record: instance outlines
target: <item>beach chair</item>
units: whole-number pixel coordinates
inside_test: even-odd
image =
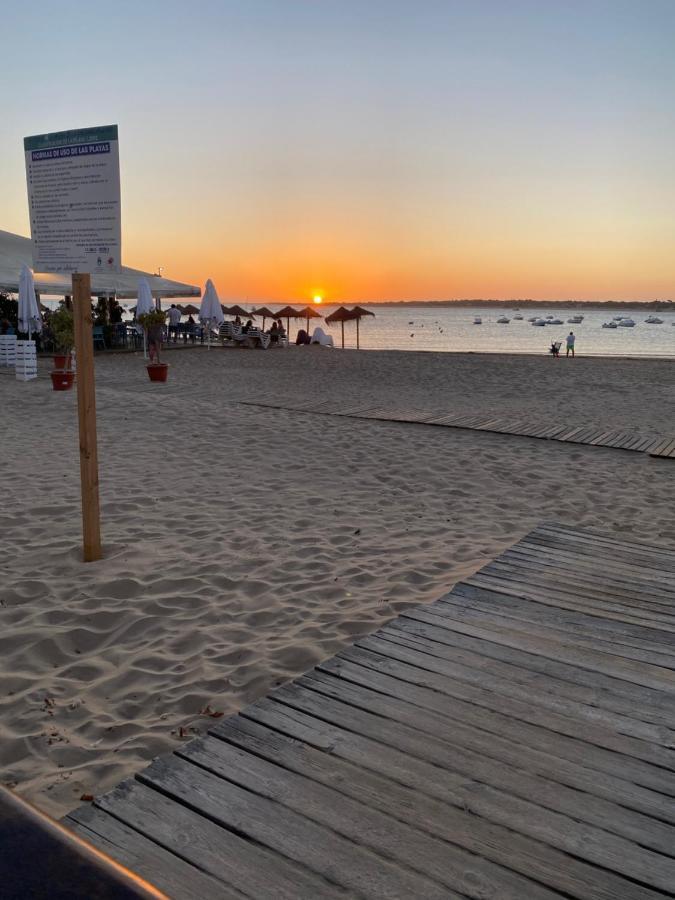
[[[558,357],[562,342],[558,341],[552,343],[549,349],[549,353],[554,357]]]
[[[94,326],[92,331],[93,337],[93,345],[95,350],[98,349],[105,350],[106,348],[103,326]]]

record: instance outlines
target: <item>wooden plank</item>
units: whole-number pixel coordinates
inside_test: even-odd
[[[247,840],[235,829],[231,830],[199,814],[200,791],[196,789],[191,802],[177,803],[150,785],[130,779],[96,800],[96,805],[148,839],[201,870],[250,897],[272,900],[276,896],[291,900],[297,896],[310,897],[325,894],[335,899],[341,894],[335,887],[302,866],[294,863],[259,844]],[[160,767],[162,771],[173,764],[173,756],[163,758]],[[139,776],[144,783],[152,768]]]
[[[451,657],[433,653],[433,648],[415,642],[395,633],[381,631],[372,636],[360,639],[354,645],[392,659],[407,663],[452,679],[483,687],[498,696],[502,695],[565,715],[613,729],[618,733],[648,741],[667,747],[675,746],[675,731],[641,722],[633,717],[600,708],[594,703],[595,697],[590,691],[580,692],[564,688],[564,684],[513,666],[497,666],[497,673],[486,671],[485,658],[459,651]]]
[[[486,590],[502,597],[502,603],[508,603],[511,596],[529,603],[545,602],[550,599],[552,608],[556,608],[556,601],[561,598],[559,605],[564,606],[564,598],[571,597],[571,604],[579,596],[548,587],[543,579],[538,579],[533,585],[528,574],[499,570],[493,570],[482,575],[478,574],[465,582],[468,586]],[[539,635],[542,628],[552,633],[545,635],[554,639],[561,630],[568,634],[564,642],[597,648],[616,655],[651,663],[667,668],[673,668],[675,660],[666,647],[660,651],[657,646],[643,647],[628,639],[621,641],[599,632],[590,635],[582,630],[562,629],[555,624],[553,614],[548,622],[536,628],[533,623],[526,630],[523,625],[515,626]],[[666,624],[669,620],[654,614],[650,615],[644,614],[642,618],[626,615],[622,620],[638,627],[661,627],[665,638],[675,633],[675,625]],[[450,602],[467,610],[468,615],[471,608],[468,603],[460,604],[459,593]],[[589,602],[588,609],[592,614],[597,606]],[[582,602],[577,601],[577,609],[583,609]],[[521,619],[519,615],[510,618]]]
[[[534,639],[513,630],[485,627],[458,621],[431,609],[428,614],[433,615],[434,623],[462,633],[500,643],[510,647],[598,672],[658,690],[667,691],[672,690],[672,682],[663,669],[601,653],[596,653],[554,641],[545,640],[541,638]],[[401,615],[417,617],[417,610],[406,611]]]
[[[609,588],[603,593],[601,589],[583,589],[561,576],[556,578],[555,573],[535,575],[525,567],[508,566],[504,563],[482,571],[467,579],[465,583],[479,585],[506,595],[520,596],[533,602],[547,603],[552,607],[584,610],[594,617],[608,621],[622,622],[632,626],[652,630],[661,630],[664,645],[670,644],[673,629],[673,617],[663,612],[664,606],[637,598],[633,600]]]
[[[662,845],[664,829],[672,828],[673,812],[671,799],[619,779],[587,771],[583,766],[561,761],[560,770],[567,778],[563,782],[551,773],[547,758],[533,750],[527,753],[524,768],[520,748],[512,747],[512,758],[503,758],[510,742],[503,740],[496,741],[498,753],[492,756],[457,743],[449,745],[406,724],[381,718],[376,714],[333,699],[327,699],[303,688],[290,697],[283,694],[259,702],[245,709],[241,714],[320,748],[332,755],[345,758],[425,793],[554,846],[559,843],[547,839],[547,829],[556,819],[555,813],[600,826],[613,833],[657,847]],[[519,818],[521,812],[533,827],[527,827]],[[592,793],[583,789],[584,782],[593,785]],[[655,831],[651,827],[656,818],[662,818]]]
[[[605,584],[610,585],[614,590],[623,588],[626,595],[642,597],[657,603],[666,603],[671,609],[675,608],[675,574],[653,562],[649,567],[644,559],[633,562],[627,560],[617,561],[600,549],[597,554],[590,553],[590,546],[584,546],[577,552],[550,538],[534,536],[533,540],[524,540],[515,548],[508,550],[493,562],[512,561],[523,563],[527,560],[530,566],[541,572],[557,569],[567,577],[574,579],[581,575],[592,591]]]
[[[537,665],[526,658],[513,657],[511,661],[503,661],[497,652],[496,656],[484,654],[484,641],[477,647],[463,641],[460,635],[457,643],[435,640],[438,636],[434,627],[408,620],[406,627],[394,621],[371,637],[357,641],[357,647],[367,640],[369,648],[372,641],[392,643],[399,647],[425,654],[468,670],[465,681],[475,669],[502,682],[500,690],[516,690],[529,691],[534,702],[543,703],[558,698],[580,702],[594,710],[600,721],[608,721],[604,713],[617,714],[617,730],[647,739],[661,741],[661,737],[667,737],[673,730],[668,724],[668,717],[660,715],[657,711],[644,711],[637,703],[606,687],[597,685],[593,678],[593,688],[587,685],[582,677],[573,682],[570,675],[557,666],[553,675],[531,667]],[[499,651],[499,645],[490,645],[494,650]],[[675,711],[672,718],[675,725]]]
[[[531,705],[504,695],[496,696],[491,692],[466,682],[448,679],[426,670],[384,657],[361,648],[351,648],[323,663],[309,676],[337,691],[336,678],[400,699],[446,718],[451,718],[575,762],[582,753],[586,765],[619,777],[631,778],[636,783],[675,796],[675,773],[672,769],[673,750],[613,732],[609,729]],[[379,699],[379,703],[393,711],[394,707]],[[334,679],[323,677],[325,672]]]
[[[670,456],[675,450],[675,438],[672,437],[664,441],[653,450],[651,451],[650,455],[655,456]]]
[[[458,890],[465,896],[475,898],[494,896],[519,900],[524,896],[552,900],[559,896],[506,868],[466,852],[456,841],[448,842],[401,821],[400,817],[383,813],[363,802],[363,797],[353,797],[306,775],[303,766],[296,772],[278,765],[278,759],[266,760],[230,743],[211,737],[192,742],[179,754],[204,769],[300,813],[309,820],[319,823],[386,858],[392,859],[425,877],[431,878],[450,889],[455,897]],[[220,729],[215,733],[226,738],[230,732]]]
[[[571,545],[577,545],[582,542],[592,542],[593,546],[618,549],[624,551],[630,551],[644,554],[645,557],[675,564],[675,552],[666,546],[655,544],[649,544],[636,540],[634,536],[629,537],[619,536],[612,533],[602,532],[586,527],[582,528],[578,526],[572,527],[561,526],[556,523],[548,522],[540,525],[532,531],[528,537],[546,534],[555,536],[561,541],[566,542]]]
[[[657,653],[671,659],[675,667],[675,641],[656,627],[636,626],[614,617],[606,618],[580,603],[559,603],[552,600],[545,594],[535,600],[510,597],[506,603],[503,594],[482,589],[466,583],[459,583],[450,594],[440,599],[444,602],[466,605],[488,611],[497,610],[502,615],[539,623],[565,631],[586,636],[592,632],[602,639]]]
[[[632,842],[615,834],[614,827],[624,827],[628,817],[617,807],[619,823],[605,816],[602,829],[587,823],[591,813],[580,809],[581,794],[576,795],[576,815],[584,818],[585,824],[582,832],[565,816],[553,811],[567,789],[491,760],[481,753],[468,753],[436,736],[420,731],[406,719],[391,721],[347,703],[297,689],[294,684],[293,690],[283,689],[278,693],[283,705],[330,723],[331,752],[341,755],[343,750],[343,734],[334,734],[334,725],[377,742],[375,747],[369,746],[370,762],[362,758],[363,764],[380,772],[384,771],[393,750],[403,752],[393,758],[405,772],[406,760],[419,786],[422,775],[424,790],[441,799],[455,794],[455,803],[468,802],[468,809],[497,823],[591,862],[596,862],[657,887],[670,878],[675,861],[640,847],[632,854]],[[256,703],[245,716],[265,723],[265,711],[261,716]],[[411,782],[398,774],[396,778],[405,784]],[[652,863],[660,868],[658,872],[648,870]],[[467,775],[476,784],[466,784]],[[279,727],[268,719],[267,724]]]
[[[541,672],[597,691],[599,701],[611,702],[616,698],[638,712],[643,719],[671,727],[675,726],[675,708],[669,695],[589,668],[582,668],[567,662],[521,648],[506,646],[497,635],[496,640],[486,634],[479,637],[468,634],[453,627],[451,621],[440,620],[421,606],[403,611],[399,618],[390,622],[388,628],[399,629],[448,646],[468,649],[492,659],[504,661],[525,667],[535,672]]]
[[[642,570],[634,573],[646,578],[650,578],[650,570],[654,572],[654,577],[664,579],[664,573],[675,574],[675,559],[661,554],[649,554],[628,544],[624,547],[603,542],[595,542],[592,538],[580,535],[573,540],[563,538],[554,534],[536,531],[527,536],[526,544],[539,547],[545,547],[552,551],[557,549],[561,552],[573,553],[579,558],[592,557],[598,566],[601,559],[609,561],[620,571],[623,567]]]
[[[198,900],[209,897],[218,900],[239,900],[246,895],[228,886],[160,846],[105,812],[94,807],[80,807],[65,818],[64,824],[86,840],[170,896]]]
[[[596,558],[591,554],[575,554],[569,550],[552,544],[545,539],[534,543],[526,542],[516,551],[509,551],[496,559],[491,565],[508,564],[527,568],[544,577],[554,575],[560,580],[560,587],[564,587],[567,579],[572,583],[582,583],[590,594],[606,594],[612,591],[616,600],[628,601],[632,598],[647,602],[649,606],[664,613],[671,613],[675,608],[675,593],[672,589],[673,574],[664,570],[628,564],[617,564],[600,554]]]
[[[627,887],[613,874],[563,854],[549,846],[495,824],[460,807],[441,802],[378,772],[370,771],[332,753],[327,753],[256,722],[238,716],[212,729],[211,734],[291,771],[304,775],[358,800],[364,801],[393,819],[398,819],[451,844],[456,844],[475,854],[574,897],[587,898],[616,897],[619,890]],[[484,877],[477,881],[472,876],[470,888],[483,889]],[[476,859],[468,864],[468,871],[473,873],[476,867]],[[521,896],[530,897],[529,888]]]
[[[150,767],[137,776],[140,781],[198,812],[204,817],[276,852],[322,875],[328,886],[341,886],[365,898],[395,898],[426,897],[444,900],[459,897],[439,884],[376,854],[276,802],[244,789],[176,756],[156,759]],[[323,897],[319,891],[315,896]]]

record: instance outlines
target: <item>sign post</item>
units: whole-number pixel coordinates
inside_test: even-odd
[[[101,559],[100,519],[91,302],[91,274],[113,274],[119,271],[121,251],[120,182],[117,125],[38,135],[25,138],[24,143],[34,270],[41,272],[72,273],[74,333],[77,364],[77,384],[84,562]]]
[[[98,461],[97,452],[96,418],[90,275],[83,273],[72,275],[74,330],[77,365],[77,387],[83,536],[83,553],[85,562],[95,561],[101,558]]]

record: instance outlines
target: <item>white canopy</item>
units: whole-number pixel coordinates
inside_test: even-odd
[[[131,268],[122,266],[120,273],[92,275],[92,296],[116,296],[117,300],[136,299],[139,277],[146,277],[153,296],[165,298],[197,297],[201,294],[198,287],[164,278]],[[32,249],[30,239],[0,230],[0,291],[17,293],[19,289],[18,278],[22,265],[32,267]],[[34,273],[35,289],[42,294],[62,296],[72,294],[71,275],[64,274]]]

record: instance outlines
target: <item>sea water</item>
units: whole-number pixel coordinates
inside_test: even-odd
[[[513,352],[535,354],[547,353],[553,342],[561,342],[564,354],[566,335],[572,330],[576,338],[576,351],[579,355],[602,356],[675,357],[675,310],[666,312],[632,308],[596,308],[585,310],[575,306],[567,309],[540,306],[517,309],[459,306],[453,307],[430,304],[424,306],[404,307],[373,304],[362,304],[376,315],[362,318],[359,327],[361,349],[388,349],[425,351],[506,353]],[[317,323],[333,336],[336,346],[341,346],[341,327],[339,323],[328,327],[319,319],[310,320],[310,332]],[[350,320],[344,324],[345,347],[356,347],[356,324]],[[635,327],[602,328],[603,323],[610,322],[618,315],[634,319]],[[534,315],[544,319],[548,314],[563,321],[561,325],[535,326],[527,320]],[[291,341],[297,329],[305,327],[305,321],[291,320]],[[652,314],[663,320],[663,324],[646,324],[644,320]],[[576,315],[584,315],[583,321],[578,324],[568,323],[568,319]],[[509,324],[498,324],[497,319],[503,316],[510,319]],[[321,311],[327,316],[333,309],[322,306]],[[482,325],[473,324],[475,317],[482,318]],[[523,320],[514,319],[515,315],[523,315]]]

